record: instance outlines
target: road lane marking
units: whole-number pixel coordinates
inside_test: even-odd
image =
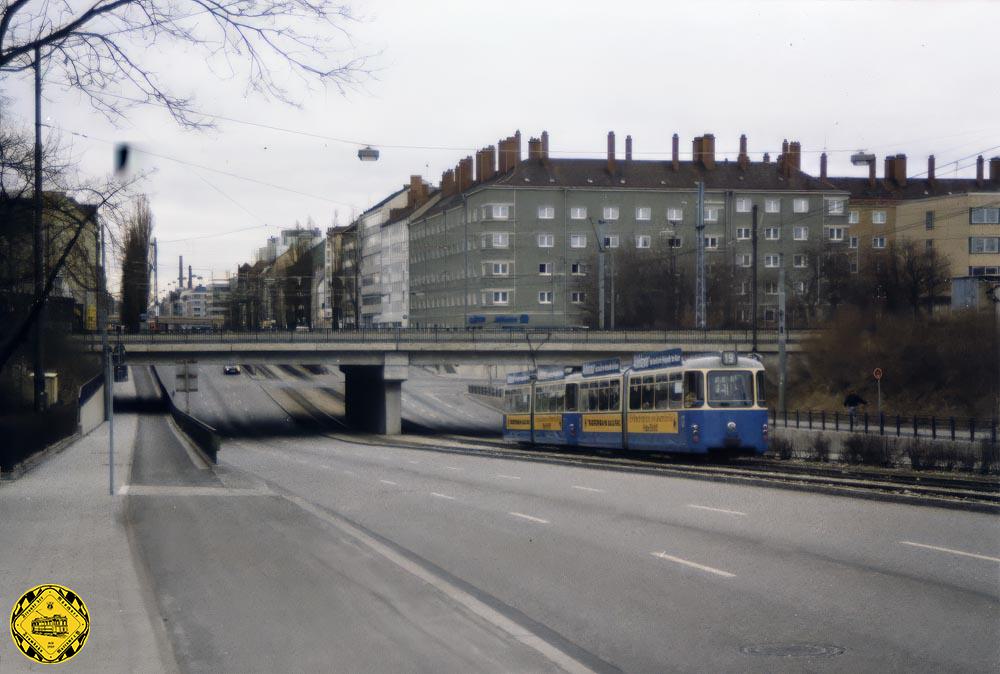
[[[398,484],[399,483],[388,480],[380,479],[379,481],[384,484],[396,486],[398,486]]]
[[[601,489],[583,486],[576,485],[572,485],[572,488],[584,491],[592,492],[597,493],[605,493],[605,490]]]
[[[413,464],[418,464],[421,462],[418,460],[409,460],[408,463]]]
[[[431,492],[431,495],[436,497],[445,499],[450,500],[456,500],[456,497],[451,496],[444,494],[436,492]]]
[[[520,480],[521,478],[519,476],[515,476],[503,474],[496,474],[495,477],[502,479]]]
[[[512,511],[507,514],[537,523],[543,524],[547,524],[550,522],[544,519],[535,517],[521,513]]]
[[[343,470],[342,472],[347,475],[355,476],[356,474],[355,472],[348,470]]]
[[[449,466],[445,466],[446,469],[456,471],[460,471],[463,470],[459,467]]]
[[[700,564],[694,562],[670,555],[665,552],[653,552],[652,555],[658,558],[663,559],[720,576],[730,578],[735,577],[735,574],[708,566]]]
[[[697,509],[721,513],[734,515],[739,516],[746,516],[746,513],[740,511],[730,510],[712,507],[693,504],[688,504],[687,507]]]
[[[957,550],[943,547],[907,541],[900,541],[900,544],[939,551],[983,560],[996,562],[1000,563],[1000,558]]]

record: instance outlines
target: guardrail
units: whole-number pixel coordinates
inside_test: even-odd
[[[807,430],[824,430],[874,434],[885,436],[959,440],[971,442],[987,439],[996,445],[998,430],[998,418],[982,419],[963,417],[944,417],[917,415],[855,413],[817,410],[784,410],[779,414],[778,410],[770,409],[770,421],[774,428],[793,428]]]
[[[167,404],[173,418],[184,433],[189,437],[208,460],[217,465],[217,455],[221,446],[221,439],[217,432],[214,428],[179,409],[175,404],[159,375],[156,367],[150,368],[164,400]]]

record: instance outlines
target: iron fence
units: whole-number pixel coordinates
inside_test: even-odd
[[[769,412],[771,426],[809,430],[824,430],[867,433],[885,436],[959,440],[971,442],[987,438],[996,445],[998,428],[998,418],[953,417],[942,417],[923,415],[860,412],[856,413],[834,411],[787,409],[780,411],[772,408]]]

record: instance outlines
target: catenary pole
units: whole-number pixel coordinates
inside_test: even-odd
[[[33,403],[35,412],[43,412],[47,407],[44,367],[44,348],[43,343],[46,317],[44,291],[45,257],[42,215],[43,205],[42,180],[41,107],[41,78],[40,47],[36,46],[34,50],[35,135],[34,148],[33,242],[34,282],[34,302],[41,305],[34,328],[33,353]]]
[[[695,318],[696,328],[702,330],[706,329],[706,300],[705,277],[705,250],[704,231],[705,227],[704,216],[704,182],[698,181],[697,186],[696,243],[696,279]]]
[[[779,379],[778,402],[777,410],[782,412],[785,408],[785,395],[787,368],[787,362],[786,345],[787,341],[786,314],[785,272],[783,254],[779,254],[778,309],[778,336],[779,358]]]

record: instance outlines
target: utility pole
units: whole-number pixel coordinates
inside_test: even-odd
[[[785,269],[783,263],[783,254],[779,254],[778,312],[778,336],[779,358],[779,385],[777,410],[782,412],[785,408],[785,396],[787,365],[786,345],[787,341],[786,318],[785,312],[786,308],[785,275]]]
[[[34,287],[35,303],[41,305],[34,328],[33,353],[34,390],[33,400],[35,412],[44,412],[47,404],[45,381],[43,344],[45,324],[44,273],[44,262],[45,258],[42,216],[43,204],[42,181],[41,110],[41,84],[40,47],[36,46],[34,50],[35,120],[34,168],[33,254],[34,258]]]
[[[751,290],[752,312],[751,322],[752,332],[752,352],[756,354],[758,347],[758,263],[758,205],[752,206],[752,281]],[[779,289],[779,293],[783,293],[783,287]]]
[[[602,231],[594,224],[593,219],[588,217],[595,235],[597,241],[598,255],[598,270],[597,274],[598,280],[598,329],[606,329],[605,320],[605,311],[606,307],[605,296],[605,249],[603,239]],[[598,220],[598,224],[603,225],[604,220]]]
[[[705,250],[704,231],[705,227],[704,216],[704,183],[700,181],[696,184],[698,188],[697,197],[696,234],[696,279],[695,318],[696,328],[702,330],[706,329],[706,299],[705,276]]]
[[[152,243],[153,253],[153,269],[154,289],[153,306],[156,307],[156,314],[158,315],[159,302],[158,293],[158,248],[155,236]]]
[[[99,258],[100,270],[98,276],[98,319],[101,331],[102,351],[102,363],[104,375],[104,397],[105,417],[109,425],[109,494],[114,496],[114,431],[113,408],[113,388],[114,382],[107,325],[106,286],[106,258],[105,229],[103,223],[97,222],[100,229],[100,253]]]
[[[610,294],[611,298],[610,309],[610,329],[615,331],[616,323],[616,301],[615,278],[616,274],[615,255],[613,252],[610,258],[611,259],[610,270],[611,277],[610,282]]]

